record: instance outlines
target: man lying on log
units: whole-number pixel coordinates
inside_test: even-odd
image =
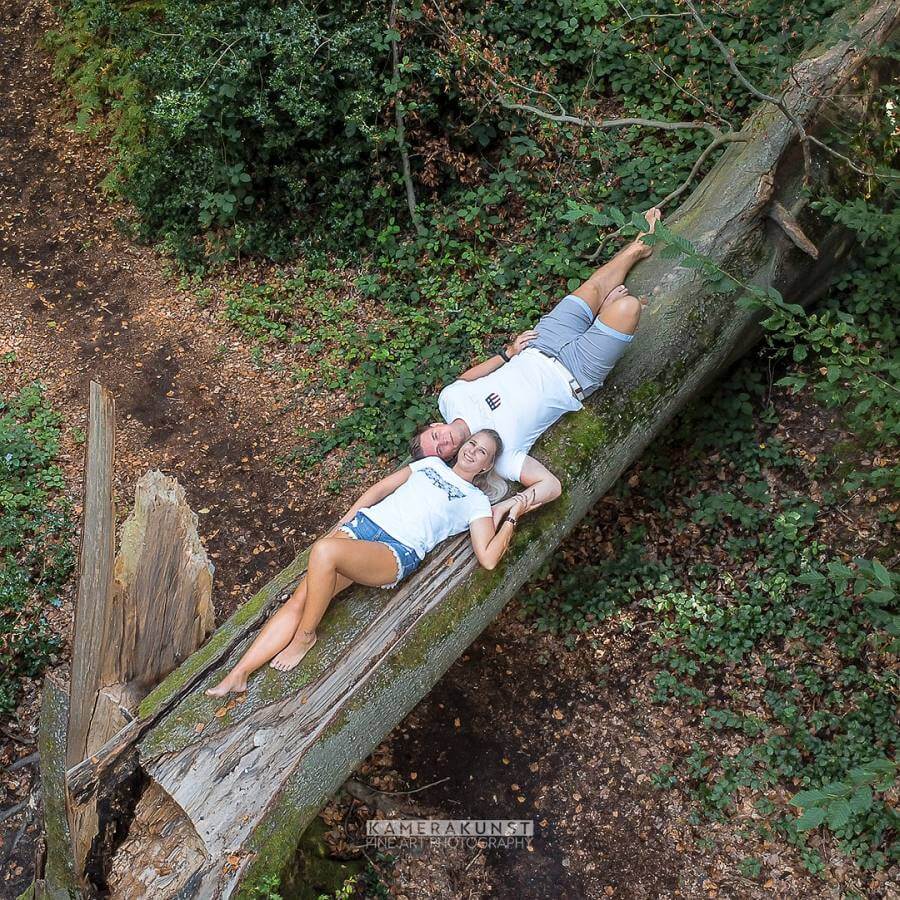
[[[496,356],[470,368],[439,394],[439,408],[445,423],[432,423],[418,432],[409,443],[412,459],[434,456],[450,461],[471,434],[486,427],[498,431],[505,447],[494,468],[499,475],[522,484],[526,490],[494,506],[495,523],[525,498],[523,513],[555,499],[561,494],[561,483],[545,466],[527,454],[538,438],[565,413],[582,409],[582,401],[598,389],[630,343],[640,321],[642,303],[625,289],[623,281],[636,262],[649,256],[653,250],[641,241],[641,234],[540,319],[534,330],[524,332]],[[644,214],[651,234],[662,214],[655,207]]]
[[[495,431],[481,429],[463,443],[452,468],[435,456],[407,464],[369,489],[350,507],[333,532],[318,540],[311,549],[306,575],[283,606],[270,619],[230,673],[205,693],[217,697],[246,690],[248,676],[271,659],[271,667],[283,671],[293,669],[316,642],[316,629],[333,597],[353,583],[392,588],[416,569],[426,554],[441,541],[468,528],[476,556],[483,567],[493,570],[508,548],[518,514],[528,502],[523,498],[511,505],[511,512],[498,528],[493,522],[490,501],[479,485],[503,452],[502,441]]]

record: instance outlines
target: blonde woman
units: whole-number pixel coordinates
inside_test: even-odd
[[[353,583],[392,588],[414,571],[432,548],[449,536],[468,530],[479,564],[492,570],[507,550],[518,517],[528,507],[525,497],[518,498],[501,523],[495,527],[489,497],[472,482],[485,477],[504,450],[498,433],[482,429],[462,444],[452,467],[434,455],[403,466],[365,492],[341,519],[338,528],[312,545],[306,575],[281,609],[270,619],[235,667],[207,694],[215,697],[246,690],[248,676],[267,662],[280,671],[292,670],[317,641],[316,629],[333,597]]]

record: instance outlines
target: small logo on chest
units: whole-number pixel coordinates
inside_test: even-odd
[[[495,393],[491,393],[485,397],[485,401],[488,406],[491,410],[496,410],[501,404],[501,399],[499,394]]]

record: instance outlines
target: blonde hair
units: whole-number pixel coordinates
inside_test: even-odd
[[[503,441],[499,434],[493,429],[482,429],[475,434],[484,434],[491,438],[495,445],[495,452],[491,467],[488,471],[477,476],[473,480],[473,484],[483,492],[493,504],[503,499],[509,490],[509,485],[504,478],[494,471],[494,466],[503,452]]]

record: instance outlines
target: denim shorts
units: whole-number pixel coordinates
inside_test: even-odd
[[[392,583],[382,586],[386,588],[392,588],[419,567],[421,561],[415,551],[395,539],[363,513],[359,511],[351,521],[339,528],[353,539],[383,543],[392,551],[397,563],[397,577]]]
[[[560,361],[572,374],[587,397],[602,385],[606,377],[624,353],[633,339],[633,335],[619,332],[599,320],[585,301],[571,293],[565,297],[547,314],[540,319],[536,327],[538,336],[531,346]]]

